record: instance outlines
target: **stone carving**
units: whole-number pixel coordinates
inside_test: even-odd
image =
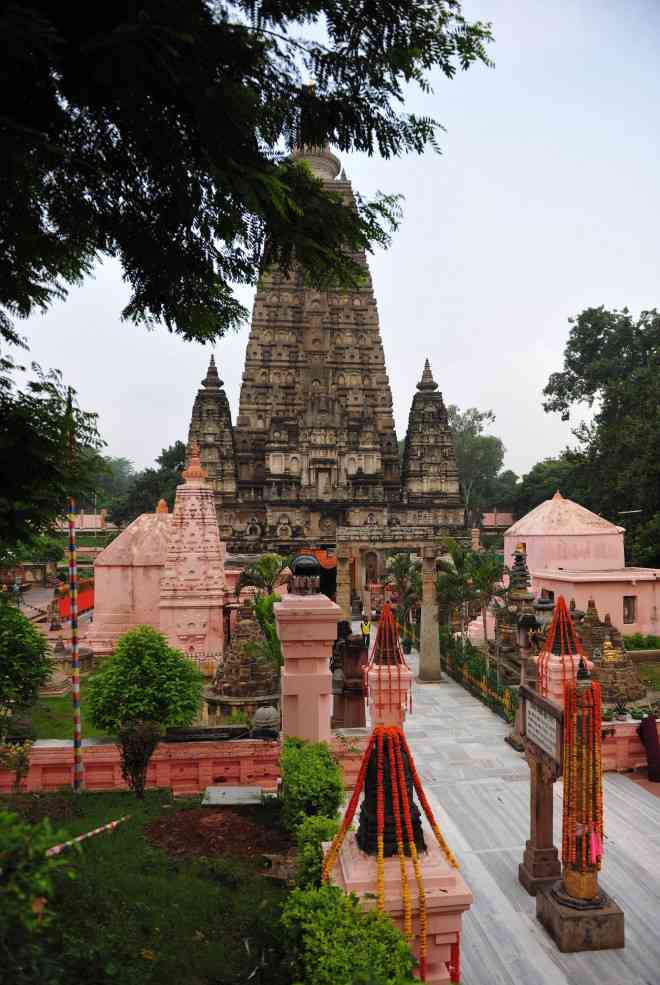
[[[218,511],[226,510],[222,533],[228,525],[227,506],[235,517],[227,546],[231,553],[274,551],[285,553],[310,546],[306,531],[317,531],[325,543],[336,538],[338,528],[347,526],[351,504],[360,503],[369,527],[388,528],[387,508],[396,504],[398,524],[406,528],[417,524],[408,515],[434,509],[444,522],[423,532],[427,539],[461,534],[464,521],[453,447],[444,403],[427,361],[411,407],[406,447],[401,468],[375,299],[366,259],[362,253],[363,283],[356,289],[312,290],[295,270],[288,278],[275,268],[262,277],[255,300],[236,423],[232,424],[228,403],[213,360],[195,400],[188,441],[197,440],[214,489]],[[351,183],[337,180],[340,165],[330,151],[297,152],[328,185],[352,202]],[[289,517],[297,506],[304,516],[293,525]],[[283,506],[290,521],[280,521]]]

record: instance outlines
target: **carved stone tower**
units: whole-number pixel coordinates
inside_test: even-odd
[[[454,448],[443,398],[433,377],[427,358],[411,407],[403,457],[403,491],[408,503],[433,507],[441,501],[447,509],[445,522],[459,526],[463,525],[463,513]]]
[[[391,528],[402,528],[397,542],[404,542],[403,528],[415,528],[413,547],[448,533],[461,536],[464,521],[453,448],[444,404],[427,362],[413,402],[403,464],[403,484],[387,373],[374,293],[365,253],[357,257],[364,274],[358,287],[317,290],[307,286],[302,275],[294,269],[287,278],[277,268],[263,275],[257,288],[243,374],[238,415],[233,428],[228,404],[213,361],[195,401],[189,435],[200,443],[201,457],[215,491],[221,535],[231,553],[248,554],[274,550],[287,555],[301,549],[336,547],[339,529],[361,530],[368,541],[379,546],[352,575],[352,582],[363,581],[367,571],[381,575],[385,555],[380,543]],[[326,185],[349,202],[354,201],[351,185],[328,147],[294,152]]]

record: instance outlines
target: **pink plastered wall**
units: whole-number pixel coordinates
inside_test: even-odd
[[[218,742],[161,743],[153,755],[147,776],[147,786],[151,788],[170,788],[175,796],[202,792],[207,786],[224,784],[231,785],[260,786],[268,790],[276,790],[280,774],[280,743],[257,740],[230,740]],[[28,792],[47,792],[71,786],[73,778],[73,753],[72,742],[36,742],[30,754],[30,769],[21,789]],[[112,742],[83,745],[84,788],[92,791],[127,789],[122,777],[118,747]],[[366,733],[343,740],[333,736],[331,743],[333,754],[343,769],[345,787],[351,790],[356,781],[362,755],[367,740]],[[11,792],[13,773],[0,769],[0,795]]]
[[[617,581],[608,581],[600,580],[596,577],[592,580],[574,580],[554,578],[541,572],[534,572],[532,579],[532,591],[539,593],[544,589],[554,592],[555,599],[562,594],[568,603],[574,597],[577,609],[586,610],[589,599],[594,599],[601,620],[608,612],[613,624],[625,635],[631,635],[635,633],[652,634],[660,634],[660,589],[657,580]],[[637,597],[636,612],[636,619],[634,623],[623,623],[623,596],[633,596]]]
[[[625,565],[623,534],[615,532],[584,535],[580,534],[550,534],[504,535],[504,557],[506,565],[512,567],[514,551],[519,543],[525,543],[528,569],[533,573],[540,573],[545,569],[564,568],[576,570],[601,570],[621,568]]]

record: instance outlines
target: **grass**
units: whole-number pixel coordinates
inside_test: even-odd
[[[61,696],[39,698],[30,713],[37,739],[72,739],[72,701],[71,694]],[[81,683],[81,714],[83,738],[102,737],[108,737],[109,733],[93,726],[87,717],[85,698],[88,688],[88,679],[82,678]]]
[[[73,794],[66,791],[40,796],[26,795],[0,800],[0,807],[16,808],[33,823],[45,815],[70,838],[128,813],[132,817],[114,831],[88,840],[74,854],[76,879],[59,878],[54,903],[59,919],[46,933],[43,949],[50,967],[55,963],[58,974],[52,979],[41,970],[21,980],[21,985],[48,985],[52,982],[74,982],[78,985],[239,985],[285,985],[285,958],[278,943],[279,909],[287,891],[281,883],[258,876],[251,864],[220,859],[172,860],[146,840],[144,830],[150,820],[198,805],[200,800],[174,801],[167,791],[148,791],[142,803],[126,792]]]
[[[637,665],[641,679],[648,688],[660,691],[660,662],[644,662]]]

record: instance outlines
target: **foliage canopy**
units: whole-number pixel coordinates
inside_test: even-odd
[[[35,0],[29,4],[5,3],[0,22],[4,56],[0,140],[2,158],[0,240],[4,247],[0,273],[1,328],[11,333],[10,320],[47,307],[87,274],[98,255],[118,257],[131,292],[123,317],[150,325],[158,321],[189,339],[212,340],[240,322],[246,313],[231,290],[236,283],[254,283],[261,269],[275,261],[286,271],[294,257],[314,283],[355,278],[360,271],[353,255],[375,243],[384,244],[397,216],[397,201],[383,196],[351,206],[325,191],[308,169],[287,157],[294,146],[335,146],[389,157],[435,145],[438,122],[401,111],[406,85],[413,82],[428,91],[431,71],[449,79],[475,62],[486,63],[490,26],[466,21],[457,0],[392,0],[375,2],[291,0],[142,0],[138,3],[88,6],[82,18],[78,6]]]
[[[333,758],[327,742],[311,743],[289,737],[283,744],[281,756],[283,811],[284,823],[292,833],[307,816],[322,815],[328,818],[335,818],[343,798],[342,772]]]
[[[44,635],[36,629],[22,613],[12,605],[0,599],[0,714],[3,708],[29,706],[36,699],[39,687],[47,681],[51,672],[51,664],[48,654],[48,646]]]
[[[562,494],[574,495],[585,506],[615,522],[624,521],[629,536],[627,546],[630,559],[639,563],[660,564],[660,359],[660,314],[657,310],[643,311],[636,320],[627,309],[609,310],[602,307],[584,309],[574,320],[565,349],[563,370],[552,374],[544,390],[546,411],[561,413],[562,419],[569,420],[581,406],[593,408],[592,421],[578,423],[573,432],[579,443],[577,451],[565,453],[559,460],[573,489],[562,488]],[[622,518],[619,511],[641,510]]]
[[[376,910],[364,911],[355,895],[347,895],[338,887],[325,884],[318,888],[296,889],[289,895],[283,911],[282,922],[294,960],[294,982],[298,985],[402,985],[416,981],[412,974],[414,959],[402,933],[387,915]]]
[[[126,724],[136,722],[151,722],[161,727],[188,726],[194,721],[199,709],[203,679],[190,660],[179,651],[171,648],[162,634],[147,626],[139,626],[129,631],[118,641],[114,653],[104,661],[89,683],[88,699],[92,722],[107,731],[117,733]]]

